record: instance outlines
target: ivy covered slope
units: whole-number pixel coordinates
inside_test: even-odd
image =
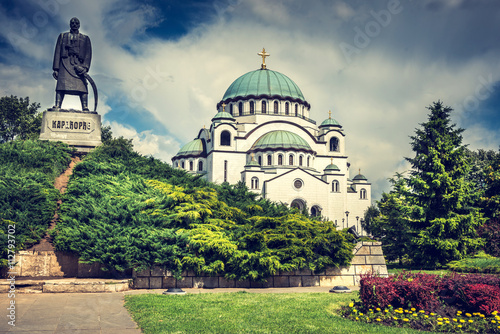
[[[77,253],[83,261],[103,263],[108,269],[121,271],[130,268],[147,268],[155,265],[165,267],[179,277],[182,270],[191,270],[212,275],[222,274],[229,279],[263,279],[281,270],[285,271],[306,268],[320,270],[328,266],[339,266],[348,264],[352,258],[352,237],[344,231],[337,231],[332,222],[314,221],[282,205],[256,198],[244,185],[214,185],[175,169],[151,157],[145,157],[133,152],[131,142],[121,139],[114,139],[95,150],[76,166],[61,207],[61,222],[56,226],[55,237],[55,249]]]
[[[54,214],[59,193],[53,186],[54,179],[68,167],[71,157],[71,150],[66,144],[34,140],[15,140],[0,144],[0,222],[3,226],[0,230],[0,250],[2,254],[2,266],[6,266],[7,256],[7,225],[15,225],[15,240],[16,250],[26,248],[38,242],[44,235]]]

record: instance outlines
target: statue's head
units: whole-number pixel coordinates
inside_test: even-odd
[[[80,27],[80,22],[78,18],[74,17],[70,20],[70,28],[73,30],[78,30]]]

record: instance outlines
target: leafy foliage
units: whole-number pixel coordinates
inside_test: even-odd
[[[39,103],[30,103],[29,98],[19,98],[11,95],[10,97],[6,96],[0,98],[0,143],[6,142],[16,138],[20,139],[37,138],[40,132],[42,114],[38,113]]]
[[[102,263],[110,269],[146,268],[156,265],[164,267],[179,277],[183,269],[212,275],[223,274],[229,279],[264,279],[280,270],[286,271],[304,268],[320,270],[328,266],[339,266],[348,264],[352,257],[352,237],[345,232],[336,230],[332,222],[318,222],[289,210],[285,206],[262,199],[256,200],[254,195],[243,184],[231,185],[227,184],[213,185],[197,177],[193,177],[154,158],[141,156],[133,151],[131,143],[121,137],[109,141],[89,154],[85,160],[76,166],[61,207],[61,222],[57,225],[55,235],[55,249],[77,253],[83,261]]]
[[[389,261],[393,261],[398,260],[401,265],[403,260],[409,257],[412,238],[415,234],[412,229],[412,223],[414,219],[422,214],[421,208],[413,204],[412,195],[408,185],[408,181],[404,178],[402,174],[397,174],[391,181],[393,188],[389,193],[383,193],[382,198],[377,204],[380,211],[380,215],[373,218],[370,228],[371,232],[378,237],[382,242],[385,257]]]
[[[380,277],[369,274],[363,275],[360,281],[360,298],[365,309],[394,307],[413,308],[430,312],[435,312],[443,316],[452,315],[457,307],[472,312],[485,312],[489,314],[500,307],[500,278],[489,275],[478,275],[472,274],[462,275],[454,273],[442,276],[420,273],[401,272],[395,276],[389,277]],[[480,290],[492,292],[489,294],[481,293]]]
[[[460,260],[480,249],[484,242],[477,234],[476,229],[486,221],[478,208],[474,206],[478,198],[474,188],[478,186],[470,180],[470,153],[462,143],[462,129],[456,129],[450,119],[451,108],[445,106],[439,101],[428,107],[430,111],[428,121],[421,126],[411,138],[411,146],[416,155],[412,158],[405,158],[413,166],[408,177],[399,176],[391,181],[394,189],[388,194],[384,194],[378,205],[382,216],[375,219],[377,232],[390,243],[385,246],[386,254],[391,256],[390,246],[397,252],[397,247],[401,247],[401,253],[398,257],[401,263],[402,256],[407,255],[410,264],[422,267],[435,268],[454,260]],[[399,234],[400,238],[391,238],[391,234]]]
[[[484,238],[485,242],[483,249],[486,253],[496,257],[500,257],[500,221],[498,218],[490,219],[490,220],[478,228],[478,233],[480,237]]]
[[[54,214],[59,193],[53,186],[54,179],[67,168],[70,160],[71,152],[67,145],[59,143],[34,140],[14,140],[0,145],[0,221],[2,225],[2,233],[0,233],[0,249],[2,253],[2,259],[7,259],[7,225],[15,225],[16,250],[33,245],[43,237]]]

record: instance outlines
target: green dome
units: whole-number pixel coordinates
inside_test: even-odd
[[[303,102],[306,102],[304,97],[299,87],[288,77],[278,72],[267,69],[261,69],[249,72],[241,76],[232,83],[226,91],[222,100],[223,101],[230,99],[250,97],[257,97],[264,96],[269,97],[278,96],[284,98],[290,98],[293,100],[299,100]]]
[[[219,112],[213,117],[212,121],[221,120],[228,120],[233,121],[235,120],[233,116],[230,113],[226,112]]]
[[[294,133],[288,131],[280,130],[276,130],[263,135],[256,141],[252,147],[253,150],[280,149],[291,149],[312,151],[312,150],[308,143],[302,138],[298,135]]]
[[[367,181],[367,178],[363,175],[360,174],[356,175],[353,179],[353,181]]]
[[[183,146],[179,151],[176,156],[193,155],[200,155],[204,152],[202,140],[200,139],[196,139],[192,141]]]
[[[333,126],[340,127],[340,125],[335,119],[329,118],[328,118],[321,123],[320,127],[327,126]]]
[[[332,163],[333,164],[329,164],[324,170],[325,171],[340,171],[339,167],[336,165]]]

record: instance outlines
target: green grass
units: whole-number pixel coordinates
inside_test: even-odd
[[[397,264],[387,264],[388,273],[391,274],[397,274],[403,271],[421,273],[440,275],[444,275],[452,272],[451,270],[445,269],[439,269],[429,270],[414,268],[406,266],[401,266]]]
[[[125,306],[144,333],[289,333],[402,333],[420,333],[413,329],[395,328],[350,321],[341,317],[338,312],[341,305],[347,305],[353,298],[358,299],[358,293],[346,294],[318,293],[279,293],[267,294],[239,292],[235,293],[210,293],[179,295],[161,295],[151,294],[125,295]]]
[[[460,272],[475,273],[500,274],[500,258],[496,258],[492,257],[484,258],[479,257],[477,258],[468,258],[458,261],[449,262],[448,267],[454,271]]]

